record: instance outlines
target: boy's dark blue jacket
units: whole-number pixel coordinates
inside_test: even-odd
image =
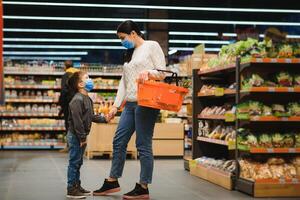
[[[101,123],[106,123],[106,121],[104,117],[100,115],[95,115],[94,112],[93,107],[93,103],[90,97],[86,95],[84,95],[78,92],[75,95],[69,104],[69,116],[68,120],[69,126],[69,131],[77,136],[80,141],[81,142],[85,142],[91,128],[92,122]]]

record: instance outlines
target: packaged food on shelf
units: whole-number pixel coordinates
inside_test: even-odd
[[[234,173],[236,168],[236,164],[235,160],[233,160],[217,159],[206,157],[202,157],[195,159],[196,163],[201,165],[204,166],[209,167],[213,167],[220,170],[231,173]]]
[[[297,144],[297,137],[299,137],[299,135],[298,134],[293,132],[289,133],[272,133],[274,134],[268,133],[255,134],[251,133],[248,129],[240,129],[239,132],[237,139],[239,149],[247,150],[250,148],[294,148],[298,147]]]
[[[290,179],[299,177],[299,172],[297,172],[297,166],[298,168],[297,162],[300,158],[298,157],[291,159],[285,159],[278,157],[268,158],[270,159],[263,161],[259,161],[248,159],[243,159],[239,160],[240,170],[240,177],[254,181],[256,180],[267,179]]]
[[[64,120],[59,120],[47,118],[40,119],[40,118],[21,119],[17,119],[13,118],[14,119],[1,119],[1,127],[4,128],[39,128],[37,127],[48,128],[59,127],[63,128],[64,126]]]
[[[212,139],[217,139],[227,141],[235,141],[235,137],[236,133],[234,127],[230,126],[225,126],[221,124],[214,127],[211,122],[210,122],[207,120],[199,120],[198,136],[205,137]]]
[[[289,87],[293,85],[293,77],[287,72],[281,72],[277,74],[276,77],[277,83],[281,86],[285,87]]]

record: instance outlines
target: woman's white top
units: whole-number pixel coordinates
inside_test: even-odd
[[[113,106],[120,107],[124,100],[131,102],[137,102],[137,79],[139,74],[144,71],[149,71],[151,75],[157,80],[162,80],[165,78],[165,74],[155,69],[166,70],[165,56],[159,44],[155,41],[144,41],[142,45],[134,49],[131,61],[129,63],[125,63],[123,67],[123,74],[121,80],[119,84],[117,95]]]

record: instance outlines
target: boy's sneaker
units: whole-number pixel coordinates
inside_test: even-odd
[[[85,194],[80,191],[79,187],[75,185],[75,186],[72,187],[67,189],[67,198],[78,199],[84,199],[86,198]]]
[[[119,192],[121,190],[118,181],[115,181],[111,182],[106,179],[105,180],[102,187],[99,189],[93,192],[93,195],[96,196],[103,196],[113,193]]]
[[[90,196],[92,192],[87,190],[82,187],[80,183],[76,186],[78,187],[80,192],[84,194],[86,196]]]
[[[123,199],[149,199],[149,192],[148,188],[146,189],[145,189],[141,186],[142,185],[137,183],[135,187],[132,191],[128,193],[123,195]]]

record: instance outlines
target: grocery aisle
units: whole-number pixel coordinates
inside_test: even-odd
[[[62,154],[57,152],[45,151],[2,151],[0,154],[0,200],[56,200],[65,199],[65,185],[67,161],[67,154]],[[218,199],[227,200],[244,200],[253,198],[238,192],[230,192],[220,187],[189,175],[183,168],[183,160],[157,160],[155,164],[155,181],[150,190],[151,194],[152,200],[166,200],[170,199],[175,200],[214,200]],[[83,185],[88,189],[96,189],[102,181],[103,178],[107,175],[110,164],[110,160],[85,160],[82,171],[82,177]],[[124,172],[124,178],[120,180],[123,193],[131,189],[138,177],[139,165],[138,161],[128,160]],[[108,197],[90,197],[86,199],[100,199],[115,200],[122,199],[122,192],[114,196]]]

